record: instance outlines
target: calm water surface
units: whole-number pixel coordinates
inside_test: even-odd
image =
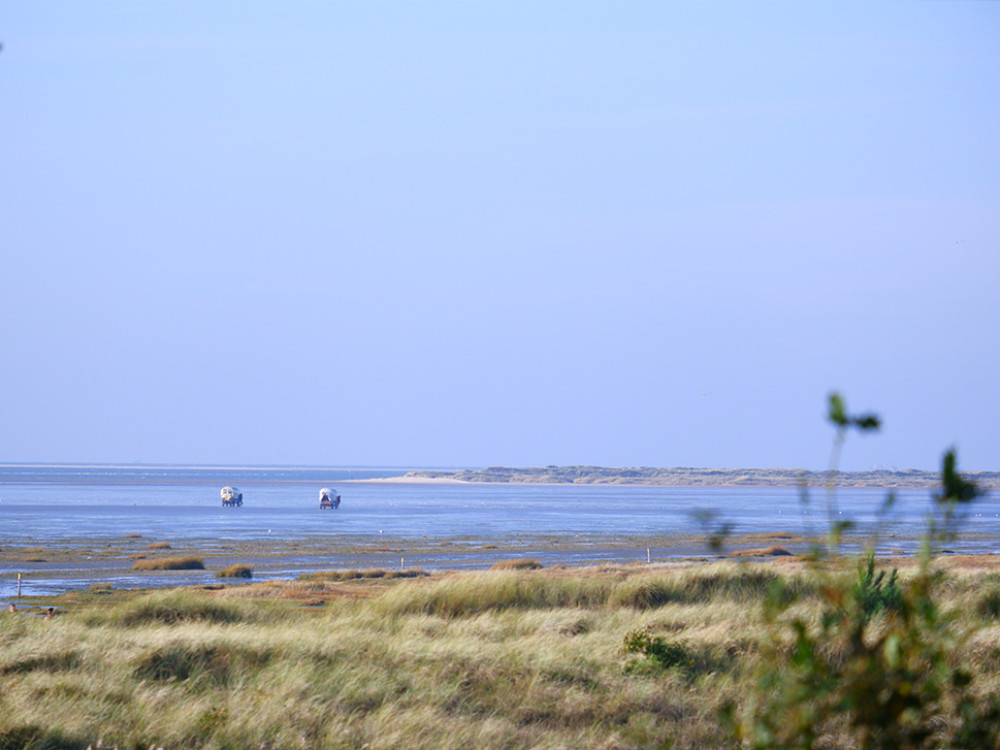
[[[728,523],[733,534],[780,531],[815,535],[827,527],[828,509],[824,492],[813,492],[805,505],[798,490],[781,488],[680,488],[676,487],[380,484],[351,484],[343,480],[398,475],[398,470],[242,470],[227,477],[217,470],[130,469],[80,473],[36,470],[31,476],[4,474],[0,486],[0,547],[35,546],[51,550],[118,544],[127,534],[141,534],[143,541],[168,540],[175,549],[254,542],[297,541],[337,550],[360,544],[423,545],[424,555],[412,558],[427,567],[475,567],[476,559],[454,560],[445,552],[429,556],[425,550],[431,544],[495,545],[543,553],[555,545],[620,548],[622,540],[698,534],[707,529],[696,513],[710,510],[714,525]],[[899,491],[892,512],[882,521],[894,551],[911,551],[932,507],[928,491]],[[959,546],[965,551],[1000,551],[1000,504],[991,496],[977,505],[964,527],[971,533]],[[884,490],[840,490],[837,495],[836,517],[853,519],[863,532],[876,527]],[[34,564],[33,575],[47,580],[46,591],[87,583],[86,564],[72,566],[50,562]],[[344,498],[338,511],[319,511],[317,494],[321,486],[334,486]],[[0,562],[0,597],[10,596],[17,572],[29,564]],[[219,493],[222,484],[235,484],[244,494],[241,508],[222,508]],[[156,575],[155,581],[204,580],[210,573]],[[124,585],[151,585],[150,578],[118,573],[112,578]],[[274,575],[288,576],[318,562],[304,558]],[[571,550],[547,553],[549,561],[578,562]],[[635,550],[610,552],[603,558],[612,561],[623,554],[634,560]],[[91,567],[131,565],[120,560],[90,562]],[[670,549],[661,549],[659,556],[670,556]]]

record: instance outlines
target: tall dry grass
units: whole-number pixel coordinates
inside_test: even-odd
[[[684,569],[494,571],[374,581],[365,596],[332,599],[325,607],[303,607],[301,600],[284,598],[282,588],[300,592],[301,583],[241,586],[217,591],[181,590],[136,594],[126,601],[78,600],[65,614],[50,620],[24,614],[0,615],[0,747],[82,747],[102,741],[104,746],[191,748],[482,748],[646,748],[672,743],[679,748],[724,747],[717,711],[725,701],[738,699],[753,671],[765,631],[760,610],[774,576],[781,575],[803,591],[802,609],[811,607],[808,583],[794,567],[728,563]],[[668,638],[685,654],[684,665],[665,669],[633,661],[621,653],[624,636],[638,627]],[[955,603],[996,625],[992,601],[999,583],[986,572],[960,577],[949,593]],[[976,642],[978,669],[998,671],[997,648],[987,638]]]
[[[154,559],[139,559],[133,565],[133,570],[144,571],[167,570],[183,570],[204,569],[204,562],[201,557],[193,556],[172,556]]]

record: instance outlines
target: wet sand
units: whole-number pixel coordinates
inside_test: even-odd
[[[500,543],[469,540],[393,540],[386,544],[367,538],[332,546],[324,542],[276,540],[239,542],[188,541],[165,550],[148,550],[149,539],[129,537],[99,548],[87,540],[55,550],[7,545],[0,551],[0,603],[14,600],[19,572],[26,596],[47,596],[99,586],[127,589],[215,584],[240,584],[239,580],[216,578],[216,573],[239,562],[253,568],[253,581],[290,580],[302,574],[322,571],[419,569],[429,572],[485,569],[505,560],[531,558],[547,568],[565,568],[651,564],[704,564],[727,559],[745,561],[771,560],[778,564],[798,560],[812,548],[813,540],[785,532],[751,534],[727,539],[721,547],[712,548],[703,535],[632,536],[613,539],[552,537]],[[133,571],[134,560],[183,555],[203,558],[205,570],[159,571]],[[942,557],[980,567],[1000,568],[1000,557],[987,538],[979,551],[969,545],[975,538],[964,541],[961,554],[943,553]],[[915,559],[903,551],[903,539],[898,549],[888,545],[880,558],[898,560],[901,568]],[[840,550],[848,555],[861,552],[865,539],[846,539]],[[913,540],[906,540],[909,550]]]
[[[387,541],[366,538],[331,545],[327,542],[279,540],[235,542],[231,541],[191,540],[171,545],[169,549],[149,550],[150,538],[122,537],[102,546],[84,539],[52,549],[29,546],[5,545],[0,552],[0,600],[10,596],[16,588],[16,573],[22,573],[25,585],[38,594],[105,584],[123,588],[203,584],[215,581],[215,573],[237,563],[251,565],[255,580],[289,579],[305,573],[329,570],[385,569],[390,570],[418,568],[429,571],[484,569],[504,560],[527,558],[538,560],[545,567],[718,560],[736,549],[750,549],[779,544],[797,553],[808,549],[808,540],[784,534],[758,535],[732,540],[723,550],[711,550],[703,536],[643,536],[616,538],[582,538],[550,537],[502,542],[454,539],[444,541],[423,539]],[[153,559],[176,556],[202,557],[206,570],[162,571],[133,571],[132,566],[137,559]]]
[[[679,562],[704,562],[726,558],[763,559],[800,555],[810,550],[811,540],[783,532],[729,538],[722,547],[712,549],[704,535],[635,536],[615,538],[570,538],[558,536],[501,542],[455,539],[442,541],[425,539],[399,540],[357,539],[332,545],[327,542],[282,540],[248,541],[191,540],[171,545],[169,549],[149,549],[150,539],[135,536],[119,538],[101,547],[86,539],[54,549],[9,545],[0,550],[0,601],[16,590],[16,577],[19,572],[34,591],[47,593],[102,584],[125,588],[202,584],[216,581],[215,573],[239,562],[253,567],[254,580],[291,579],[303,573],[331,570],[398,569],[418,568],[429,571],[484,569],[508,559],[533,558],[546,567],[572,567]],[[205,570],[163,571],[133,571],[135,560],[192,555],[204,559]],[[859,549],[861,544],[847,541],[843,550]]]
[[[546,567],[571,567],[669,562],[703,562],[728,558],[747,560],[793,558],[809,552],[816,541],[800,534],[775,531],[726,537],[720,546],[712,547],[704,534],[638,534],[613,537],[557,534],[505,539],[449,537],[384,538],[380,535],[328,538],[234,540],[208,537],[182,539],[165,544],[149,536],[128,534],[97,540],[83,536],[48,546],[5,544],[0,551],[0,600],[11,594],[18,573],[48,591],[106,583],[118,587],[143,587],[215,582],[215,573],[237,563],[252,566],[255,580],[288,579],[310,571],[419,568],[429,571],[485,569],[503,560],[533,558]],[[172,556],[196,556],[204,560],[204,571],[133,571],[135,560]],[[974,556],[1000,552],[996,535],[965,533],[956,542],[955,551]],[[918,546],[916,537],[888,535],[880,539],[880,557],[912,557]],[[362,481],[366,483],[414,483],[451,484],[458,480],[431,478],[397,477]],[[841,548],[844,553],[860,553],[868,539],[846,537]]]

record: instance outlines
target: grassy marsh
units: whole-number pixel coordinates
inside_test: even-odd
[[[29,612],[0,613],[0,747],[84,748],[88,745],[181,748],[563,748],[726,747],[718,713],[725,701],[739,701],[754,673],[767,631],[761,610],[776,579],[798,595],[795,613],[818,617],[815,581],[800,562],[783,562],[501,570],[388,576],[376,572],[312,574],[295,581],[152,591],[121,591],[98,588],[41,602],[55,605],[60,613],[48,621]],[[1000,567],[995,559],[954,559],[944,606],[962,611],[981,626],[966,655],[987,689],[999,690],[1000,656]],[[624,637],[639,628],[667,639],[678,656],[668,669],[622,653]]]
[[[252,566],[241,563],[237,563],[215,573],[217,578],[236,578],[249,579],[253,577]]]
[[[136,561],[132,566],[133,570],[142,571],[171,570],[200,570],[205,568],[204,562],[203,558],[196,556],[173,556],[153,559],[141,559]]]

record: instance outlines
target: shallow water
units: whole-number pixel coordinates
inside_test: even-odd
[[[636,561],[646,545],[657,544],[656,556],[671,557],[669,537],[697,536],[727,523],[733,535],[783,531],[811,536],[824,532],[831,516],[825,492],[813,492],[805,505],[799,490],[784,488],[697,488],[612,486],[342,483],[344,479],[399,475],[400,470],[245,470],[227,475],[216,470],[109,468],[74,475],[66,470],[35,470],[31,476],[5,474],[0,484],[0,548],[40,547],[39,557],[92,547],[73,562],[0,562],[0,598],[13,595],[17,572],[30,571],[35,593],[49,593],[105,580],[120,585],[176,585],[213,580],[211,572],[136,574],[129,570],[132,560],[100,549],[121,547],[131,534],[133,551],[155,541],[168,541],[177,553],[192,549],[239,561],[259,550],[262,556],[282,546],[281,558],[255,568],[255,577],[287,577],[319,567],[382,566],[408,563],[428,568],[475,567],[503,556],[530,554],[563,563]],[[847,489],[837,492],[834,519],[852,518],[863,535],[881,524],[883,540],[893,552],[912,553],[933,505],[927,491],[898,491],[891,513],[879,520],[884,490]],[[965,552],[1000,551],[1000,504],[990,496],[978,504],[964,527],[971,533],[954,548]],[[338,511],[319,510],[319,487],[335,486],[344,499]],[[236,484],[244,494],[241,508],[222,508],[218,490],[224,484]],[[696,518],[700,510],[714,515],[709,522]]]

